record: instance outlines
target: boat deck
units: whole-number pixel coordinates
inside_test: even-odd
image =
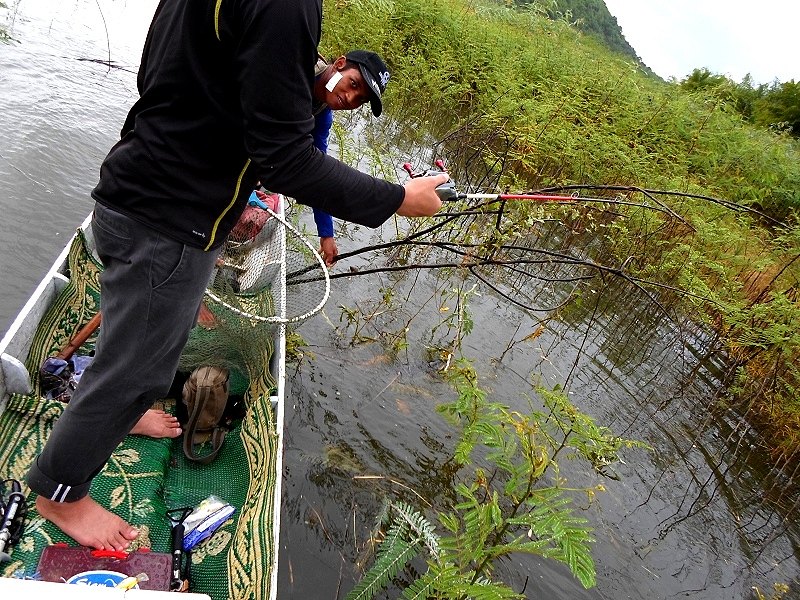
[[[218,457],[207,466],[185,460],[180,439],[155,439],[129,435],[91,486],[93,497],[142,531],[137,543],[156,552],[170,553],[171,526],[165,511],[195,504],[212,494],[237,507],[235,514],[209,539],[191,553],[191,590],[215,598],[275,598],[276,590],[283,406],[284,326],[273,325],[274,347],[265,349],[262,364],[249,366],[240,391],[247,410],[240,421],[235,422]],[[99,310],[99,264],[91,252],[91,236],[82,234],[85,224],[34,293],[0,344],[0,476],[23,481],[31,462],[39,453],[52,426],[65,407],[62,402],[41,397],[37,372],[44,358],[54,353]],[[32,496],[28,496],[29,512],[21,540],[11,548],[11,561],[0,565],[0,595],[31,582],[6,578],[23,577],[36,578],[39,558],[46,545],[75,542],[36,514]],[[165,398],[163,409],[176,412],[179,401]],[[56,595],[68,598],[68,589]],[[93,345],[91,338],[82,352]]]

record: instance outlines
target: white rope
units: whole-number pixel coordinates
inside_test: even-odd
[[[326,303],[330,293],[330,277],[323,259],[319,253],[295,227],[286,221],[284,217],[269,208],[264,209],[284,227],[280,240],[280,290],[276,315],[266,317],[247,312],[228,303],[210,289],[206,289],[205,293],[210,299],[236,314],[255,321],[271,323],[295,323],[306,319],[320,311]],[[286,229],[309,250],[321,269],[323,276],[325,290],[318,304],[311,309],[299,315],[288,315],[287,296],[287,266],[286,262],[287,250],[287,236]]]

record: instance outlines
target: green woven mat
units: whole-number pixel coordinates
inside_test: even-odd
[[[259,364],[248,365],[249,385],[245,394],[247,412],[242,422],[229,432],[220,455],[209,465],[197,465],[184,459],[180,440],[157,440],[140,436],[128,436],[92,483],[91,497],[141,530],[137,544],[159,552],[170,552],[170,525],[165,513],[167,509],[194,505],[212,493],[237,507],[233,517],[209,539],[196,547],[192,555],[192,591],[207,593],[215,599],[269,597],[273,543],[272,516],[278,442],[269,397],[275,384],[267,368],[272,348],[265,348]],[[29,396],[13,395],[0,418],[0,479],[14,478],[23,482],[29,467],[42,448],[55,420],[63,413],[64,404],[44,399],[38,393],[38,365],[62,347],[99,307],[99,266],[87,251],[85,241],[80,231],[69,252],[70,282],[41,321],[27,363],[35,393]],[[22,539],[12,550],[12,561],[2,565],[1,576],[35,573],[42,549],[49,544],[74,541],[36,513],[33,494],[29,493],[29,512]],[[167,400],[163,408],[173,412],[175,403]]]

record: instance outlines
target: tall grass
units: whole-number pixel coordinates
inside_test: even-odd
[[[711,94],[687,92],[674,83],[664,83],[647,76],[633,62],[612,53],[563,22],[545,19],[536,6],[522,12],[487,0],[325,0],[322,51],[335,56],[355,47],[369,48],[384,56],[393,73],[386,95],[387,111],[407,134],[423,131],[446,142],[440,149],[461,163],[461,178],[529,188],[567,184],[626,185],[704,195],[755,208],[784,225],[723,210],[716,203],[682,198],[675,205],[694,231],[669,229],[669,244],[647,245],[649,264],[679,275],[683,289],[714,301],[687,308],[722,334],[731,366],[731,392],[744,403],[749,416],[768,427],[780,460],[800,456],[800,341],[797,290],[800,285],[800,236],[796,221],[800,208],[800,144],[787,135],[747,125],[725,101]]]
[[[739,202],[756,203],[783,216],[800,207],[800,152],[791,138],[742,125],[739,115],[712,96],[694,95],[644,76],[633,63],[617,56],[561,21],[550,21],[534,11],[520,12],[489,3],[463,0],[342,0],[325,3],[323,48],[333,55],[355,47],[368,47],[384,55],[394,74],[387,93],[393,116],[424,124],[444,132],[480,114],[487,135],[499,128],[513,141],[511,167],[533,185],[565,182],[624,183],[674,189],[699,189]]]

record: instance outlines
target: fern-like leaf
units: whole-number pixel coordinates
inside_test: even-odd
[[[389,548],[385,543],[380,546],[381,552],[372,566],[367,572],[362,580],[346,595],[346,600],[370,600],[417,555],[419,548],[418,544],[413,544],[394,537],[394,541]]]
[[[411,506],[401,501],[398,501],[391,504],[391,508],[395,510],[398,516],[413,533],[412,537],[416,537],[425,546],[432,557],[438,559],[440,555],[439,541],[439,537],[435,532],[433,524],[418,511]]]

